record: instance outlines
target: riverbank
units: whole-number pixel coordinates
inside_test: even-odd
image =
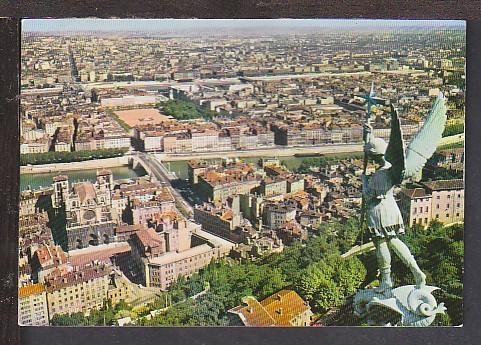
[[[284,157],[298,155],[316,155],[352,152],[362,152],[363,148],[363,144],[343,144],[339,145],[327,145],[303,147],[281,147],[260,149],[211,152],[203,152],[184,154],[167,154],[163,153],[155,154],[158,159],[168,162],[175,161],[182,161],[201,158],[204,159],[227,158],[268,157]]]
[[[68,176],[70,183],[85,181],[96,182],[98,168],[88,169],[66,171],[59,171],[46,173],[24,174],[20,174],[20,190],[30,189],[34,190],[51,186],[54,177],[60,174]],[[108,169],[112,172],[114,180],[120,180],[137,178],[146,174],[145,170],[141,169],[133,169],[129,166],[108,167]]]
[[[441,139],[438,145],[438,147],[444,147],[442,146],[452,145],[460,143],[464,143],[465,139],[465,135],[463,132],[462,134],[458,134],[450,136],[444,137]]]
[[[67,171],[71,171],[91,169],[113,168],[115,167],[128,166],[128,156],[122,156],[120,157],[108,158],[89,160],[79,162],[61,163],[45,164],[41,165],[21,166],[20,169],[20,174],[32,174],[49,173]]]

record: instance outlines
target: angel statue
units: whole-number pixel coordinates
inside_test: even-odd
[[[426,276],[421,270],[409,249],[398,237],[405,232],[403,220],[394,196],[394,188],[407,179],[415,176],[421,169],[434,152],[442,136],[446,120],[446,108],[444,96],[440,92],[431,109],[423,126],[405,150],[399,117],[395,108],[391,104],[391,128],[389,145],[383,139],[374,137],[372,126],[367,122],[364,127],[364,136],[365,140],[364,151],[368,160],[372,160],[377,166],[375,172],[368,177],[365,172],[362,176],[362,183],[364,206],[366,214],[368,230],[374,242],[380,277],[380,284],[376,291],[382,293],[392,290],[393,284],[391,278],[391,249],[412,272],[417,290],[426,286]]]

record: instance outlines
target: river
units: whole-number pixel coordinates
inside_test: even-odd
[[[29,185],[31,189],[37,189],[41,187],[46,187],[51,185],[53,177],[60,174],[68,176],[70,182],[74,182],[88,180],[94,182],[96,179],[96,175],[97,169],[90,169],[86,170],[80,170],[63,172],[53,173],[29,174],[24,174],[20,175],[20,191],[28,189]],[[126,179],[145,175],[147,173],[142,169],[138,169],[134,170],[126,166],[109,168],[107,169],[112,171],[114,179]]]
[[[175,173],[180,179],[188,179],[188,172],[187,168],[188,160],[183,160],[181,161],[163,161],[164,165],[171,171]],[[286,166],[286,168],[292,171],[298,168],[306,157],[287,156],[277,157],[282,165]],[[360,155],[357,151],[356,153],[348,153],[328,154],[324,154],[323,157],[332,157],[336,156],[340,158],[346,158],[350,157],[354,154]],[[247,162],[254,163],[258,164],[262,157],[242,157],[241,160]],[[208,161],[219,161],[222,159],[205,159]]]
[[[29,188],[34,189],[50,186],[52,182],[52,177],[61,174],[69,176],[69,181],[73,182],[86,180],[95,181],[97,169],[88,169],[86,170],[81,170],[53,173],[29,174],[24,174],[20,175],[20,190],[24,190]],[[126,166],[119,167],[107,168],[112,171],[115,179],[123,179],[146,175],[146,173],[143,169],[139,170],[134,170]],[[179,161],[164,161],[164,165],[171,171],[175,173],[180,179],[187,179],[188,175],[187,166],[188,160],[183,160]],[[278,157],[281,163],[290,170],[298,168],[306,157],[286,156]],[[248,162],[258,164],[261,157],[243,157],[242,160]],[[335,155],[341,157],[353,155],[351,153],[341,153],[337,154],[326,154],[322,156],[328,157]],[[206,159],[209,161],[219,161],[220,159]]]

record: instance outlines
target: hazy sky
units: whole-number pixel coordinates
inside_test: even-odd
[[[387,29],[425,27],[436,27],[465,28],[465,21],[451,21],[391,20],[357,20],[335,19],[116,19],[74,18],[72,19],[22,19],[22,31],[43,33],[54,32],[72,32],[101,31],[110,32],[115,31],[119,32],[126,31],[152,32],[173,31],[224,30],[236,32],[257,27],[262,27],[272,29],[292,30],[319,29],[367,29],[372,28]]]

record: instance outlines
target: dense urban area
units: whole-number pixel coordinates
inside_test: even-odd
[[[175,35],[98,32],[75,34],[23,32],[21,70],[21,173],[29,180],[46,173],[53,174],[46,186],[27,186],[21,191],[19,217],[19,323],[23,325],[309,326],[362,325],[366,322],[352,313],[352,295],[360,288],[378,285],[374,246],[360,226],[363,126],[366,116],[366,96],[373,84],[375,92],[373,135],[389,140],[391,104],[399,111],[404,139],[407,143],[421,127],[436,96],[442,91],[448,103],[448,121],[440,145],[417,179],[397,188],[397,201],[407,228],[405,240],[447,307],[447,314],[439,315],[433,325],[462,325],[464,185],[465,26],[416,27],[402,30],[318,30],[273,34]],[[96,169],[94,179],[72,179],[71,170]],[[117,178],[113,172],[118,165],[140,172],[135,177]],[[409,274],[396,259],[395,282],[408,283]],[[170,162],[182,160],[187,179],[170,169]],[[288,167],[284,158],[295,156],[299,165]],[[368,164],[367,173],[374,172],[374,165]]]

